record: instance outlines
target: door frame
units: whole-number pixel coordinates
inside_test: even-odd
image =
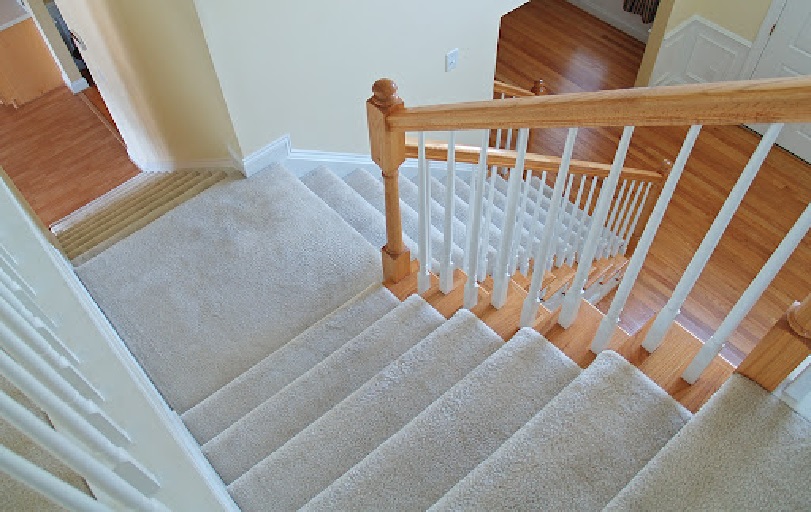
[[[753,42],[749,52],[739,75],[739,79],[743,80],[747,80],[751,79],[771,36],[773,27],[777,24],[788,0],[772,0],[771,4],[769,8],[755,40]]]

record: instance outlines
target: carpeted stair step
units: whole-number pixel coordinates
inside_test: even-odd
[[[475,367],[503,345],[503,340],[470,312],[461,310],[407,352],[391,363],[352,394],[230,485],[229,490],[243,510],[266,510],[270,503],[277,510],[294,510],[302,506],[394,433]]]
[[[403,428],[309,503],[307,510],[425,510],[519,429],[580,373],[579,367],[533,329],[522,329],[507,343]]]
[[[234,379],[381,278],[380,253],[303,184],[299,179],[278,165],[245,179],[222,182],[185,202],[77,268],[78,275],[170,406],[182,414]]]
[[[183,414],[182,419],[199,444],[206,443],[300,376],[396,307],[401,302],[380,284],[374,284],[330,314],[314,324],[289,342],[270,354],[247,371]]]
[[[324,167],[319,167],[302,177],[301,181],[333,209],[350,225],[375,247],[379,248],[386,245],[385,216],[330,170]],[[404,234],[404,242],[414,256],[416,245],[408,236]]]
[[[357,169],[345,177],[345,182],[381,213],[385,215],[384,185],[364,169]],[[414,241],[419,240],[418,214],[412,208],[401,199],[400,203],[403,232]],[[432,257],[435,263],[441,261],[444,239],[441,233],[432,226],[430,235],[431,241]],[[461,265],[462,259],[462,250],[455,245],[452,250],[452,257],[454,262]]]
[[[278,392],[203,446],[204,452],[215,469],[228,485],[349,395],[393,360],[407,351],[440,325],[445,319],[418,295],[413,295],[322,361]]]
[[[501,509],[599,510],[606,505],[689,419],[690,413],[618,354],[607,351],[600,353],[593,363],[493,454],[456,485],[433,506],[430,510]]]
[[[811,500],[809,477],[811,473],[811,423],[794,412],[778,398],[743,376],[735,374],[721,388],[696,414],[692,420],[653,458],[607,506],[606,510],[649,510],[666,511],[689,510],[808,510]]]

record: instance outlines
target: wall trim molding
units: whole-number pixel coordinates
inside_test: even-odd
[[[73,94],[77,94],[85,89],[89,88],[89,84],[87,80],[83,77],[75,81],[71,81],[67,75],[63,74],[63,79],[70,90]]]
[[[131,161],[144,173],[160,173],[171,172],[181,170],[229,170],[240,169],[240,164],[229,158],[219,159],[212,159],[181,161],[177,160],[159,161],[151,161],[147,162],[141,161],[130,154]]]
[[[745,61],[750,53],[752,42],[698,15],[693,15],[665,35],[650,80],[650,86],[673,85],[734,80],[738,79]]]
[[[5,23],[0,25],[0,31],[7,29],[13,26],[30,18],[32,18],[32,14],[30,12],[26,12],[26,13],[19,16]]]
[[[649,35],[649,28],[630,23],[622,17],[613,12],[605,4],[605,0],[568,0],[568,2],[576,6],[603,21],[642,42],[647,42]]]
[[[261,148],[246,156],[236,163],[236,168],[240,170],[246,177],[250,177],[265,168],[274,163],[282,161],[286,159],[290,153],[291,149],[290,135],[286,134],[281,137],[273,141]]]

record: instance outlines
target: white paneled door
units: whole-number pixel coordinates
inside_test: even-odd
[[[787,0],[763,53],[756,66],[752,78],[783,77],[803,75],[811,75],[811,0]],[[806,161],[811,162],[811,124],[789,124],[784,127],[777,143]],[[766,125],[755,125],[751,127],[762,134],[765,130]]]

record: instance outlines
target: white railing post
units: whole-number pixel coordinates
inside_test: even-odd
[[[730,193],[687,267],[668,302],[656,317],[642,344],[647,351],[652,352],[660,345],[667,331],[680,312],[681,307],[697,281],[748,189],[758,172],[776,139],[783,125],[779,124],[771,124],[767,130]]]
[[[712,360],[721,350],[728,338],[739,325],[769,285],[807,233],[811,227],[811,204],[809,204],[760,271],[747,288],[713,335],[701,348],[683,374],[684,380],[691,384],[695,383]]]
[[[73,470],[103,490],[103,492],[129,509],[168,512],[168,508],[156,500],[145,495],[93,457],[67,437],[53,429],[5,393],[0,391],[0,416],[22,433],[47,450]]]
[[[652,186],[652,183],[647,183],[644,187],[640,185],[638,193],[644,189],[641,200],[637,197],[635,197],[632,205],[631,212],[629,212],[629,217],[633,219],[629,225],[623,225],[622,232],[618,245],[614,251],[614,255],[618,254],[621,251],[623,255],[626,253],[630,238],[634,232],[642,213],[647,200],[648,195]]]
[[[476,281],[476,274],[478,266],[478,253],[482,218],[481,217],[484,188],[487,170],[487,152],[489,141],[489,131],[484,129],[483,134],[478,166],[474,171],[471,178],[473,196],[469,205],[469,212],[468,219],[470,236],[467,241],[467,266],[465,270],[467,277],[464,295],[464,307],[468,309],[475,307],[478,302],[478,285]]]
[[[153,495],[160,487],[154,476],[131,457],[127,451],[117,446],[58,396],[42,384],[4,352],[0,351],[0,373],[33,402],[42,409],[55,421],[66,426],[72,436],[101,457],[112,467],[114,471],[145,495]]]
[[[445,203],[444,236],[443,258],[440,270],[440,291],[445,294],[451,293],[453,287],[453,277],[454,269],[451,256],[453,241],[453,223],[455,212],[455,131],[449,133],[447,164]]]
[[[621,183],[619,192],[616,197],[608,219],[605,225],[604,239],[602,242],[597,254],[599,258],[604,258],[607,256],[611,246],[613,244],[615,231],[615,225],[618,218],[618,213],[621,208],[628,184],[628,180],[623,179]]]
[[[796,407],[801,402],[811,393],[811,366],[806,366],[784,389],[782,395],[785,400],[791,405]]]
[[[554,252],[555,261],[557,266],[561,266],[564,263],[567,250],[566,241],[568,232],[571,228],[571,222],[573,218],[573,210],[571,215],[569,217],[569,222],[565,224],[562,221],[558,223],[558,228],[559,236],[555,237],[554,241],[557,245]],[[574,175],[569,175],[568,180],[564,194],[560,197],[561,205],[561,212],[565,214],[565,206],[569,201],[570,195],[574,180]]]
[[[621,208],[613,229],[614,237],[606,249],[605,257],[611,257],[615,255],[615,248],[620,246],[622,238],[623,225],[627,226],[631,212],[627,211],[631,202],[632,195],[637,199],[642,186],[641,182],[631,181]]]
[[[664,185],[637,246],[629,262],[623,278],[618,287],[614,298],[608,311],[602,320],[591,345],[591,350],[595,353],[599,353],[607,347],[632,288],[637,279],[654,238],[658,230],[693,147],[701,129],[700,124],[691,127],[687,134],[673,168]]]
[[[583,251],[578,263],[578,267],[571,286],[565,295],[559,316],[558,322],[562,327],[567,328],[571,326],[577,316],[584,291],[583,288],[590,272],[602,233],[608,210],[618,183],[633,132],[634,126],[628,126],[624,128],[610,172],[603,182],[602,187],[592,219]]]
[[[580,218],[579,213],[579,207],[586,180],[586,175],[581,175],[577,193],[569,219],[570,219],[567,230],[565,244],[566,248],[561,265],[566,264],[572,259],[574,258],[576,237],[575,236],[575,231],[579,229],[579,224]]]
[[[495,205],[495,192],[496,188],[495,183],[498,174],[491,169],[487,197],[484,201],[484,221],[481,227],[481,232],[479,233],[480,241],[477,271],[476,279],[478,283],[485,280],[487,276],[488,256],[488,252],[490,240],[490,227],[492,223],[492,218]]]
[[[7,474],[19,482],[29,487],[67,510],[75,511],[102,512],[110,512],[111,509],[45,470],[13,452],[0,444],[0,471]]]
[[[529,264],[534,248],[535,239],[538,238],[538,231],[540,223],[540,217],[544,195],[539,189],[534,206],[535,208],[532,219],[529,232],[529,240],[530,242],[522,260],[520,269],[521,273],[527,276],[529,272]],[[540,179],[542,187],[545,185],[547,176],[547,171],[542,171]]]
[[[586,220],[590,218],[588,212],[591,206],[593,197],[599,180],[596,176],[591,179],[591,183],[586,200],[579,215],[579,220],[577,230],[577,247],[572,251],[570,259],[567,260],[567,265],[571,267],[574,265],[575,260],[579,261],[582,254],[582,250],[585,243],[585,237],[588,229]]]
[[[428,178],[428,164],[425,152],[425,133],[421,131],[418,135],[418,175],[417,179],[418,191],[418,238],[419,250],[418,293],[423,293],[430,288],[430,275],[432,255],[430,245],[430,232],[431,228],[430,211],[430,195]]]
[[[567,177],[577,133],[577,128],[569,128],[563,154],[553,189],[550,208],[546,220],[539,247],[535,255],[535,263],[532,277],[527,295],[522,306],[520,321],[520,327],[532,327],[536,321],[539,304],[539,295],[545,271],[545,266],[542,262],[546,261],[551,251],[552,236],[557,236],[555,226],[563,203],[557,199],[562,196]]]
[[[491,303],[496,309],[503,307],[507,299],[507,289],[510,276],[508,268],[513,239],[518,221],[517,212],[523,178],[524,169],[528,138],[528,128],[523,128],[518,131],[516,164],[510,173],[506,208],[504,214],[504,223],[501,243],[496,260],[496,264],[493,270],[493,287]]]
[[[526,179],[522,180],[521,186],[523,187],[522,197],[517,220],[518,232],[514,237],[509,259],[508,270],[509,275],[513,275],[518,267],[518,254],[520,250],[521,242],[521,234],[524,218],[526,217],[529,200],[530,185],[532,177],[532,171],[527,169],[527,175]],[[532,240],[530,238],[528,251],[531,247]]]

